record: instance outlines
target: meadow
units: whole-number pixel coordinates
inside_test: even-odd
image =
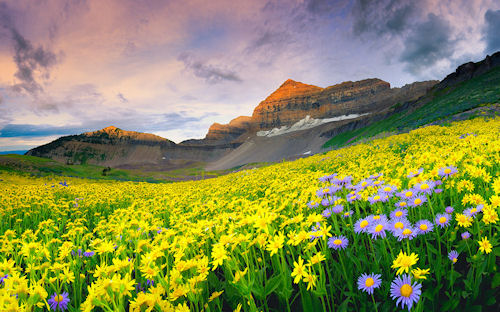
[[[439,126],[431,126],[293,161],[233,173],[209,180],[160,184],[51,177],[32,177],[14,172],[0,172],[0,311],[386,311],[485,311],[498,309],[500,279],[499,264],[498,210],[500,205],[500,121],[499,117],[487,120],[480,118]]]

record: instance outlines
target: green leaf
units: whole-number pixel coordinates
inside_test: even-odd
[[[500,287],[500,273],[497,273],[493,276],[491,288],[494,289],[498,287],[499,285]]]

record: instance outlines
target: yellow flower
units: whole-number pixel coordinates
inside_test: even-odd
[[[224,291],[224,290],[220,291],[216,291],[212,293],[208,300],[210,301],[208,302],[210,302],[219,297]]]
[[[397,258],[393,261],[393,265],[390,267],[394,269],[398,268],[397,272],[395,273],[398,275],[402,274],[404,272],[408,273],[411,266],[417,263],[418,259],[419,259],[417,254],[413,253],[409,255],[402,251],[400,251],[400,253]]]
[[[275,240],[270,241],[266,247],[267,250],[271,252],[270,255],[272,256],[278,252],[283,246],[285,237],[283,234],[284,233],[280,233],[273,239]]]
[[[414,269],[410,272],[412,273],[414,278],[417,279],[426,279],[427,277],[425,275],[429,274],[430,269],[425,269],[415,268],[417,269]]]
[[[471,226],[472,224],[472,217],[464,215],[465,214],[457,214],[459,213],[455,214],[455,219],[458,223],[459,226],[464,227],[466,228]]]
[[[305,277],[304,277],[303,281],[307,283],[307,290],[309,290],[314,287],[316,286],[316,279],[317,279],[316,275],[313,275],[309,273],[311,272],[307,272]]]
[[[489,254],[492,250],[492,246],[489,241],[486,237],[483,237],[481,241],[478,241],[479,247],[480,245],[479,250],[483,253]]]
[[[291,274],[292,277],[296,277],[294,279],[294,283],[297,284],[299,283],[301,279],[305,278],[307,275],[306,268],[304,264],[303,259],[299,255],[298,262],[294,260],[294,268]]]
[[[248,269],[249,268],[245,268],[245,270],[243,271],[239,271],[235,272],[235,277],[234,275],[233,283],[236,283],[247,273]]]
[[[320,252],[317,253],[317,254],[312,257],[311,258],[309,261],[309,265],[313,265],[321,262],[325,260],[326,259],[324,255]]]

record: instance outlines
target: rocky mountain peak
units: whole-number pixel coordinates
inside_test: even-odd
[[[290,98],[298,96],[306,96],[313,93],[321,91],[323,89],[317,86],[305,84],[304,83],[295,81],[291,79],[288,79],[275,91],[264,100],[267,101],[273,101],[277,100]]]

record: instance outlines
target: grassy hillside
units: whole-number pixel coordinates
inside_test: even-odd
[[[352,131],[346,132],[335,136],[325,143],[324,147],[338,147],[343,146],[384,133],[398,133],[407,131],[448,117],[474,108],[487,103],[500,103],[500,67],[497,67],[482,75],[458,84],[451,88],[435,91],[430,100],[424,99],[427,103],[415,109],[411,109],[397,113],[388,118],[372,124],[366,127]]]
[[[155,171],[139,170],[117,169],[94,165],[66,165],[50,159],[24,155],[11,155],[0,155],[0,173],[13,173],[37,176],[54,176],[73,177],[95,179],[126,181],[140,181],[156,183],[163,182],[169,182],[183,180],[196,180],[221,174],[217,172],[204,172],[203,168],[203,164],[194,164],[189,167],[166,171]]]

